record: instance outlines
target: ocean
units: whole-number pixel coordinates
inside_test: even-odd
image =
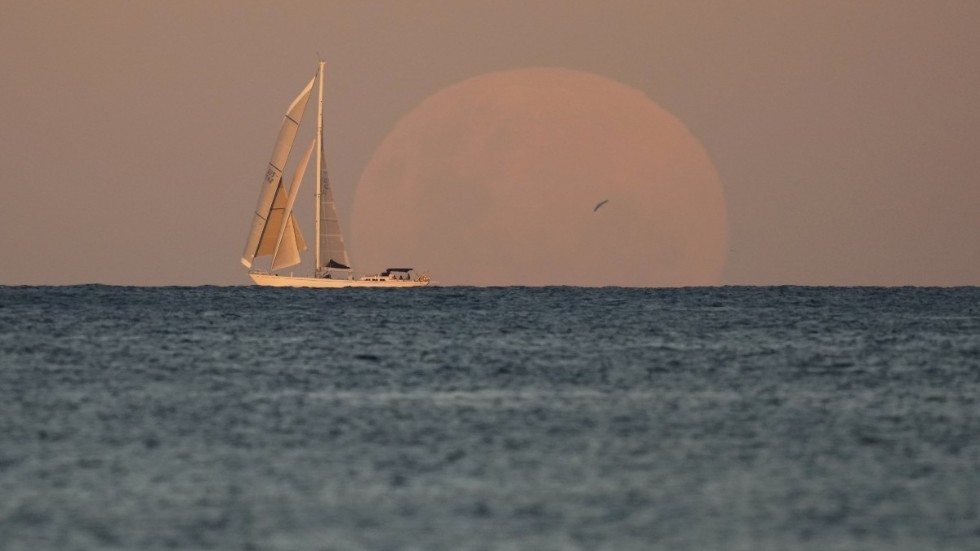
[[[532,550],[968,550],[980,547],[980,289],[747,287],[652,289],[546,287],[304,290],[237,287],[0,287],[0,550]]]

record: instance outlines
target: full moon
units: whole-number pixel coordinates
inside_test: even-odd
[[[704,149],[680,121],[635,88],[589,73],[562,69],[536,68],[506,71],[477,76],[437,92],[400,120],[375,152],[358,183],[351,221],[351,253],[356,266],[371,270],[402,266],[430,272],[435,282],[451,285],[553,285],[654,287],[720,284],[727,251],[726,209],[722,184]]]

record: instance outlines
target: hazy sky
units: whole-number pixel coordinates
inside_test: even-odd
[[[567,1],[115,2],[93,0],[84,2],[5,2],[0,23],[0,150],[4,164],[0,208],[0,284],[245,284],[248,280],[239,259],[274,137],[286,106],[314,72],[318,53],[328,61],[327,152],[341,214],[350,213],[356,184],[373,153],[400,119],[429,96],[468,78],[505,69],[557,67],[593,73],[638,89],[682,121],[707,151],[726,189],[730,251],[724,278],[728,284],[787,284],[980,285],[980,3],[974,1],[750,2]]]

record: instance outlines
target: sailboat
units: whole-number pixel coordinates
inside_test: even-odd
[[[250,232],[241,260],[253,282],[262,286],[331,288],[352,287],[419,287],[429,285],[430,279],[427,274],[415,276],[412,268],[396,267],[374,274],[356,278],[352,269],[326,168],[323,143],[323,90],[324,62],[320,60],[317,72],[288,108],[282,123],[262,185]],[[300,252],[308,249],[294,214],[293,209],[305,171],[314,150],[316,154],[315,224],[314,267],[312,276],[279,275],[278,271],[302,263]],[[318,106],[316,136],[297,165],[289,187],[284,184],[283,173],[315,83],[318,83]],[[271,256],[269,270],[255,268],[255,258]]]

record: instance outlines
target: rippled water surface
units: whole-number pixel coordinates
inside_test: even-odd
[[[306,291],[256,288],[132,288],[84,286],[55,288],[0,288],[0,549],[553,550],[980,549],[980,289],[771,288],[655,290],[552,288],[454,288]]]

